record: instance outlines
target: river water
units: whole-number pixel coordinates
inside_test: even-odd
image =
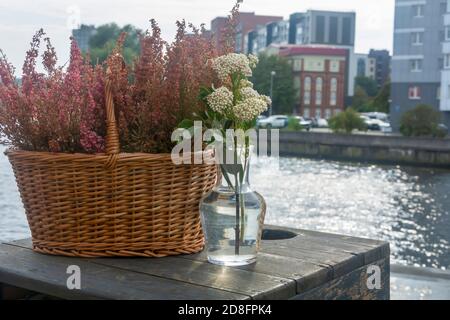
[[[264,196],[268,205],[267,223],[284,226],[322,231],[383,240],[391,242],[392,262],[407,265],[450,269],[450,171],[404,167],[371,165],[292,158],[271,159],[264,158],[254,161],[251,174],[251,181],[253,188]],[[9,162],[3,154],[4,148],[0,146],[0,241],[5,241],[23,238],[30,235]]]

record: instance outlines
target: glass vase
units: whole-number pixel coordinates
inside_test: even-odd
[[[219,165],[220,171],[218,182],[214,189],[202,199],[200,206],[203,228],[205,234],[207,255],[209,263],[228,266],[240,266],[255,263],[259,248],[266,209],[266,204],[262,196],[251,189],[249,180],[251,147],[236,148],[235,163]]]

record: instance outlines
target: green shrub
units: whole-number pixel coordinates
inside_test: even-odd
[[[300,131],[304,129],[302,125],[300,124],[299,119],[298,119],[294,117],[289,117],[288,120],[288,124],[286,130],[291,131]]]
[[[400,132],[405,136],[442,136],[442,132],[439,128],[439,124],[441,117],[440,113],[431,106],[422,104],[415,107],[415,108],[404,113],[401,119],[400,124]]]
[[[366,131],[367,127],[364,121],[354,109],[350,108],[346,110],[333,117],[329,121],[329,126],[333,132],[339,133],[343,132],[347,133],[351,133],[355,130]]]

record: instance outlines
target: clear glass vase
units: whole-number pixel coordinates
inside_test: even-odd
[[[216,187],[202,199],[200,206],[203,228],[206,239],[206,246],[208,261],[214,264],[229,266],[240,266],[255,263],[259,248],[266,209],[266,204],[262,196],[251,189],[249,182],[249,173],[251,148],[237,148],[237,160],[235,164],[220,164],[220,175]]]

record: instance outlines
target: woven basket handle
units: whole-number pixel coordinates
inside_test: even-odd
[[[109,67],[107,70],[107,75],[105,83],[105,91],[106,113],[106,148],[106,153],[110,155],[115,155],[119,154],[120,150],[119,135],[116,120],[114,106],[111,78],[112,73]]]

